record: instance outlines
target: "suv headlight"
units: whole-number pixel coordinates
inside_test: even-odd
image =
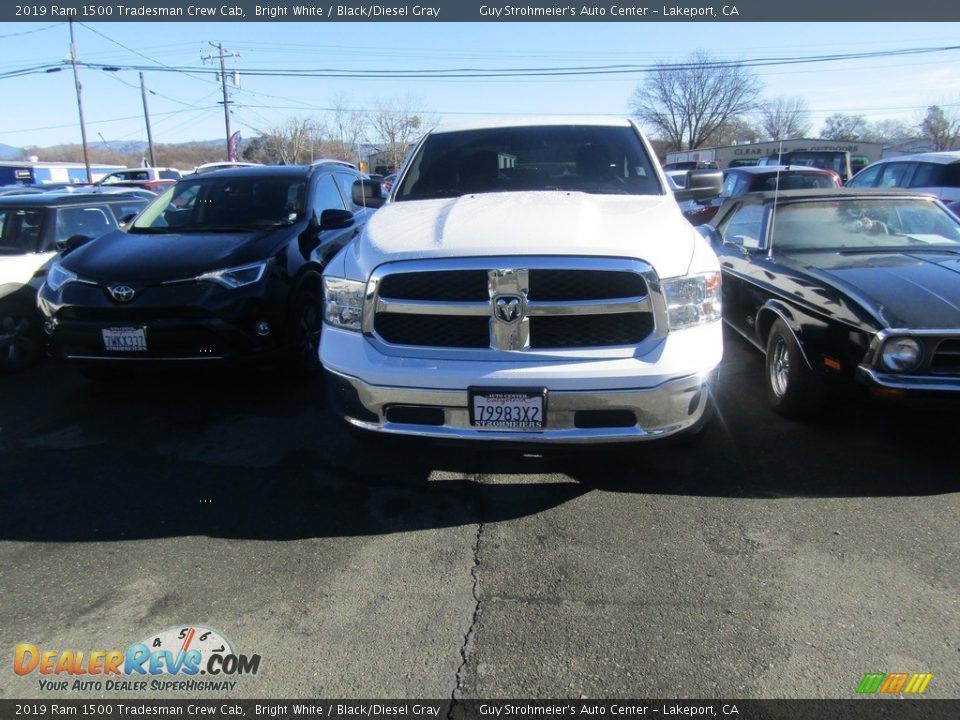
[[[922,355],[921,348],[917,341],[908,337],[900,337],[888,340],[884,343],[881,353],[881,360],[884,367],[893,372],[905,372],[915,369],[919,363]]]
[[[252,264],[208,272],[196,277],[197,281],[211,281],[216,282],[230,289],[234,289],[258,282],[263,275],[266,267],[266,261]]]
[[[76,274],[64,268],[59,262],[55,262],[50,266],[45,280],[46,284],[51,291],[56,292],[67,283],[76,281],[78,277]]]
[[[337,278],[323,277],[324,305],[324,319],[331,326],[354,331],[362,331],[362,321],[363,305],[366,292],[366,283],[358,281]]]
[[[667,306],[669,329],[674,330],[681,329],[717,320],[721,318],[721,298],[720,293],[721,281],[719,272],[710,272],[662,280],[662,286]]]

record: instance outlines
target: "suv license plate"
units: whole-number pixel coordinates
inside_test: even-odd
[[[495,390],[473,389],[470,393],[470,416],[472,425],[477,428],[493,430],[520,431],[542,431],[545,422],[546,390]]]
[[[126,352],[145,352],[147,348],[145,336],[145,328],[132,328],[117,327],[101,329],[105,350],[113,352],[117,351]]]

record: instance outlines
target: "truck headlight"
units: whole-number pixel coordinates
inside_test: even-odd
[[[921,358],[921,349],[919,344],[916,340],[906,337],[900,337],[886,341],[881,352],[881,361],[885,368],[894,372],[905,372],[915,369]]]
[[[324,319],[330,326],[356,331],[361,331],[363,306],[366,290],[366,283],[347,279],[323,277],[324,306]]]
[[[664,280],[662,285],[667,306],[669,329],[675,330],[689,327],[708,322],[719,320],[721,316],[721,300],[720,293],[721,281],[719,272],[709,272]]]

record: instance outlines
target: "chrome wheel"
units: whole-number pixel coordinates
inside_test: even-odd
[[[771,389],[778,398],[783,398],[789,388],[790,362],[788,348],[784,337],[777,337],[768,362],[769,381]]]

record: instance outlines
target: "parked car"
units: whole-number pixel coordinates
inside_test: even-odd
[[[946,203],[960,201],[960,151],[945,151],[899,156],[880,160],[869,165],[854,176],[847,184],[850,188],[903,188],[935,195]]]
[[[18,370],[34,362],[42,355],[43,343],[40,314],[37,309],[37,291],[42,283],[49,261],[55,256],[59,246],[78,241],[79,236],[93,238],[120,227],[148,203],[134,196],[89,194],[56,194],[30,193],[22,195],[6,195],[0,198],[0,371]]]
[[[261,166],[187,175],[139,216],[127,233],[111,233],[72,250],[52,266],[40,294],[39,304],[47,320],[50,354],[59,359],[87,365],[104,366],[147,361],[170,363],[204,361],[284,361],[295,374],[307,377],[319,370],[317,352],[321,323],[321,272],[329,260],[359,232],[382,199],[379,185],[363,180],[359,172],[344,164],[323,162],[307,166]]]
[[[804,166],[748,166],[728,169],[723,173],[723,188],[719,196],[699,201],[688,202],[682,209],[686,218],[695,226],[704,224],[712,219],[721,205],[729,199],[750,192],[759,192],[776,189],[784,190],[821,188],[828,189],[840,187],[839,177],[835,172]]]
[[[160,190],[172,185],[182,176],[181,172],[173,168],[162,168],[145,167],[141,168],[131,168],[120,170],[110,173],[93,184],[98,187],[136,187],[151,190]]]
[[[698,169],[719,169],[719,164],[715,161],[676,161],[678,162],[667,163],[663,165],[663,170],[667,172],[680,170],[684,171]]]
[[[794,165],[829,170],[837,174],[841,184],[846,183],[853,175],[851,160],[851,155],[849,151],[806,150],[798,150],[775,153],[760,159],[757,164],[761,166],[773,166]]]
[[[636,124],[626,119],[514,119],[434,129],[425,136],[403,168],[388,205],[378,212],[355,242],[331,261],[324,275],[325,322],[321,352],[331,402],[349,425],[373,432],[475,441],[558,443],[654,440],[697,433],[710,416],[712,375],[722,356],[718,265],[713,251],[682,217],[649,145]],[[692,174],[677,199],[720,190],[720,173],[712,173],[713,183]]]
[[[723,272],[723,320],[767,355],[764,378],[768,400],[776,411],[788,417],[803,418],[817,413],[830,389],[863,387],[878,396],[911,399],[960,397],[960,220],[935,199],[916,192],[841,189],[754,193],[727,200],[710,224],[698,229],[711,240]]]

